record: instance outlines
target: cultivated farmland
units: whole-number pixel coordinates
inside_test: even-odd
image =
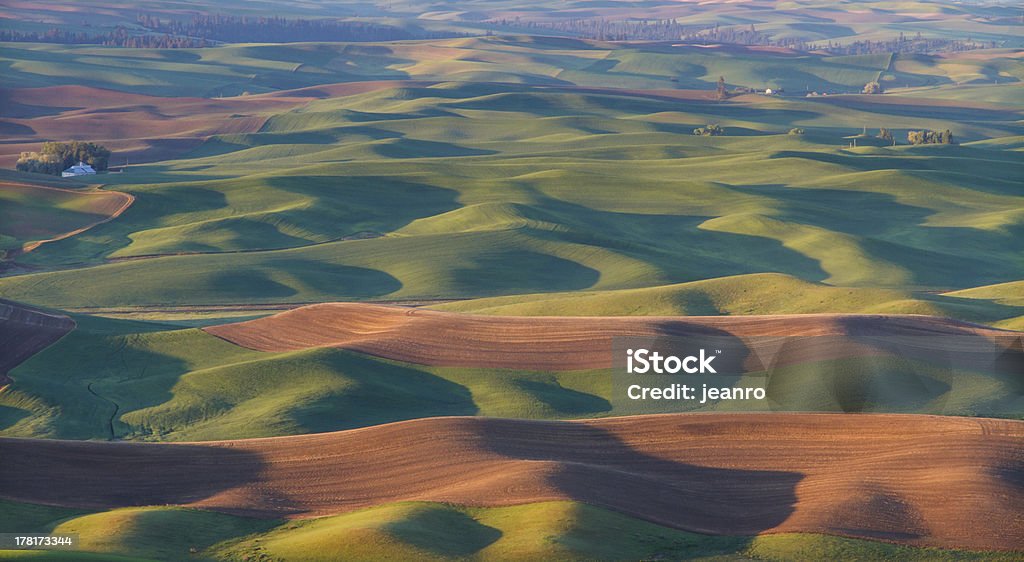
[[[48,0],[0,7],[0,144],[0,533],[74,533],[82,539],[75,553],[35,552],[41,560],[259,560],[1019,559],[1021,551],[1024,283],[1024,69],[1019,10],[998,2],[660,2],[405,2],[110,2]],[[622,338],[728,338],[743,350],[736,387],[756,376],[767,381],[765,402],[692,404],[660,415],[622,415],[613,380],[615,342]],[[76,139],[110,148],[109,173],[67,178],[13,170],[22,153]],[[894,349],[901,337],[932,344]],[[0,561],[26,554],[0,550]]]

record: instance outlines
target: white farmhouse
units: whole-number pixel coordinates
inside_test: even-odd
[[[71,177],[96,174],[96,171],[89,165],[85,164],[81,161],[78,165],[72,166],[62,172],[62,177]]]

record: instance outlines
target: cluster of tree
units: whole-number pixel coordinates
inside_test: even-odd
[[[699,136],[721,136],[725,135],[725,129],[717,124],[709,124],[704,127],[695,129],[694,128],[693,134]]]
[[[866,83],[862,90],[862,93],[867,94],[879,94],[883,93],[883,88],[881,84],[877,81],[873,81]]]
[[[106,147],[90,142],[72,141],[67,143],[57,142],[45,142],[39,152],[23,152],[16,164],[16,169],[20,171],[59,175],[66,169],[80,162],[88,164],[98,171],[106,170],[111,152]]]
[[[952,133],[949,129],[939,132],[926,130],[922,131],[908,131],[907,138],[909,143],[913,145],[930,144],[956,144]]]
[[[217,14],[207,15],[196,15],[188,20],[163,19],[146,14],[137,16],[137,22],[140,26],[153,32],[225,42],[252,42],[279,43],[313,41],[338,42],[380,41],[453,37],[451,33],[438,33],[419,30],[411,31],[407,29],[365,21],[342,21],[330,19],[289,19],[281,17],[254,17]]]
[[[756,45],[788,46],[792,41],[788,43],[784,41],[773,41],[771,36],[758,31],[753,24],[746,28],[735,26],[729,26],[722,28],[719,24],[691,33],[683,38],[686,42],[709,44],[734,44],[751,46]]]
[[[8,29],[0,30],[0,41],[15,42],[30,42],[72,44],[87,44],[134,48],[194,48],[207,46],[207,40],[164,34],[140,34],[133,32],[122,26],[118,26],[112,31],[105,33],[96,33],[76,32],[58,28],[52,28],[44,32],[25,32]]]
[[[18,171],[53,175],[61,175],[62,171],[66,169],[62,162],[54,155],[38,153],[39,152],[22,152],[16,163],[16,168]]]
[[[802,128],[793,128],[789,130],[788,134],[791,135],[801,135],[805,134],[805,130]]]

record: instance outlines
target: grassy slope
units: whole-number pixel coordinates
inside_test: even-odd
[[[137,203],[116,221],[33,253],[26,262],[47,266],[156,254],[211,251],[220,255],[167,256],[0,280],[0,289],[11,298],[62,307],[312,301],[371,298],[472,297],[552,291],[634,288],[770,270],[841,286],[951,289],[1019,279],[1024,201],[1014,187],[1022,165],[1000,145],[839,148],[853,125],[870,122],[909,128],[934,126],[935,118],[857,97],[825,101],[751,98],[726,104],[481,84],[444,83],[433,87],[397,88],[320,101],[271,119],[261,133],[219,137],[185,160],[140,167],[130,175],[108,178],[137,196]],[[961,122],[958,134],[1007,135],[1019,130],[1009,111],[954,107],[941,109],[941,119]],[[709,121],[722,122],[735,136],[709,139],[688,134],[693,127]],[[779,134],[795,123],[812,129],[804,137]],[[368,232],[387,236],[364,240],[345,240]],[[626,184],[634,186],[628,199],[620,196]]]
[[[23,88],[74,83],[155,95],[212,97],[256,93],[345,81],[406,78],[652,88],[710,88],[720,74],[726,76],[731,84],[762,88],[771,87],[795,91],[812,90],[854,93],[886,69],[890,60],[885,56],[835,57],[745,52],[740,50],[723,55],[700,48],[662,45],[621,45],[563,38],[506,36],[413,42],[335,44],[233,45],[215,49],[113,49],[91,46],[61,46],[21,43],[4,44],[0,60],[8,65],[7,74]],[[925,86],[950,83],[958,80],[1002,76],[1004,81],[1020,80],[1019,61],[1012,52],[1003,51],[989,59],[962,62],[907,59],[882,78],[898,86]]]
[[[891,40],[900,32],[911,35],[923,29],[926,36],[962,40],[969,37],[980,41],[994,41],[1005,47],[1019,47],[1022,43],[1013,26],[1019,14],[1009,5],[998,3],[945,3],[940,5],[926,0],[865,0],[856,4],[832,4],[815,0],[789,0],[785,2],[705,2],[695,5],[664,0],[652,0],[641,7],[603,0],[557,0],[538,6],[515,0],[494,1],[452,0],[441,6],[429,0],[413,0],[397,5],[385,0],[373,0],[358,4],[358,9],[351,3],[258,0],[254,1],[224,0],[213,9],[208,1],[188,0],[173,4],[158,0],[142,0],[133,6],[139,11],[164,18],[178,15],[182,9],[199,12],[259,16],[277,16],[284,10],[294,17],[349,17],[355,15],[407,28],[423,28],[448,32],[478,34],[490,29],[500,34],[538,30],[524,25],[496,25],[493,20],[520,16],[529,21],[558,20],[570,14],[589,19],[616,19],[668,16],[692,28],[702,28],[715,24],[745,30],[751,25],[777,39],[791,38],[822,43],[831,40],[847,44],[859,40]],[[56,22],[68,29],[93,33],[112,29],[117,25],[135,26],[134,14],[121,13],[100,0],[81,0],[72,6],[63,5],[57,0],[45,0],[13,6],[7,13],[14,19],[7,24],[22,30],[46,31]],[[568,35],[558,30],[543,30],[546,34]]]
[[[610,316],[645,315],[735,315],[813,313],[920,314],[961,318],[981,323],[994,324],[1015,318],[1024,313],[1024,302],[1011,298],[1001,299],[979,288],[940,295],[920,295],[903,291],[885,289],[836,287],[806,282],[783,274],[754,274],[648,288],[590,292],[548,293],[467,300],[431,306],[439,310],[501,315]]]
[[[844,558],[920,560],[1013,559],[1007,554],[911,548],[870,541],[806,534],[767,535],[758,537],[728,537],[701,535],[663,527],[578,502],[558,501],[507,507],[477,508],[422,502],[390,504],[325,518],[287,522],[250,519],[190,509],[153,507],[120,509],[92,514],[6,502],[1,503],[12,519],[24,514],[30,517],[48,508],[50,519],[15,524],[1,521],[1,531],[78,533],[82,551],[106,558],[118,555],[158,560],[197,559],[238,560],[369,560],[392,559],[444,560],[457,559],[490,560],[631,560],[661,557],[672,559],[725,560],[740,556],[758,560],[800,560]],[[92,559],[77,553],[34,553],[25,559],[56,560]],[[0,552],[0,559],[16,558],[16,552]],[[608,542],[611,535],[623,538]]]
[[[77,439],[204,440],[257,437],[331,431],[438,415],[474,415],[537,419],[565,419],[613,415],[610,378],[606,371],[544,372],[480,368],[431,367],[390,361],[337,349],[317,349],[280,353],[256,352],[232,345],[202,331],[157,324],[77,316],[78,328],[10,373],[16,383],[0,394],[0,433],[4,435]],[[1010,374],[951,372],[911,362],[895,362],[887,371],[869,360],[871,373],[886,373],[885,377],[858,375],[864,366],[853,359],[796,365],[775,371],[768,394],[771,407],[793,411],[867,411],[1020,417],[1020,395]],[[656,299],[631,300],[628,293],[582,297],[602,305],[633,311],[628,302],[653,303]],[[700,303],[709,295],[685,286],[677,295]],[[692,409],[724,410],[744,405],[725,402]],[[933,382],[927,388],[913,387],[918,376]],[[779,291],[793,289],[791,281]],[[758,295],[747,294],[756,303]]]
[[[0,253],[10,250],[19,250],[27,243],[53,238],[107,219],[126,201],[122,195],[99,191],[51,189],[40,185],[0,182]]]
[[[131,556],[123,556],[104,553],[94,553],[78,551],[48,551],[40,550],[26,551],[0,550],[0,560],[28,560],[48,562],[150,562],[154,559]]]
[[[1019,305],[1024,305],[1024,281],[1015,281],[1006,283],[946,293],[947,296],[953,296],[971,299],[982,299],[993,300],[1001,304],[1021,306]]]
[[[1018,308],[1024,306],[1024,280],[1011,282],[969,289],[947,293],[942,296],[966,300],[966,302],[979,303],[990,308],[1001,307]],[[1024,315],[1019,315],[1015,317],[1008,317],[992,323],[996,327],[1012,330],[1024,331]]]
[[[1023,278],[1019,148],[1019,89],[949,89],[952,80],[1021,79],[1019,59],[997,57],[974,62],[907,59],[882,79],[889,85],[920,87],[912,95],[1003,102],[1005,110],[887,108],[819,100],[754,100],[709,104],[471,84],[395,90],[321,102],[273,119],[261,134],[218,137],[185,160],[144,167],[116,180],[140,202],[120,220],[30,256],[43,267],[149,254],[307,248],[146,260],[0,280],[0,294],[46,304],[72,306],[320,300],[382,297],[532,295],[451,305],[494,313],[733,313],[830,310],[940,313],[1021,328],[1016,289],[962,291],[929,298],[910,291],[917,287],[968,287]],[[0,395],[0,430],[8,434],[81,438],[204,439],[320,431],[442,413],[558,418],[601,415],[609,390],[590,373],[552,374],[423,368],[327,350],[271,355],[241,350],[194,330],[80,318],[81,329],[16,371],[16,387]],[[533,84],[710,89],[720,73],[733,84],[856,91],[889,62],[862,58],[717,56],[700,50],[618,47],[570,40],[495,38],[385,46],[238,46],[221,49],[168,51],[4,45],[0,60],[21,87],[77,83],[165,95],[231,95],[351,80],[405,78],[506,81]],[[578,504],[556,503],[489,509],[406,503],[310,522],[280,524],[187,510],[148,508],[91,514],[0,504],[0,522],[79,532],[100,560],[120,553],[164,559],[186,558],[189,547],[227,557],[263,554],[308,559],[314,552],[353,558],[471,556],[482,559],[740,555],[764,559],[894,558],[957,559],[973,556],[805,534],[720,539],[676,532]],[[841,149],[842,137],[863,127],[938,128],[951,125],[961,139],[1002,138],[955,147]],[[990,380],[973,380],[960,394],[965,410],[1007,392]],[[730,128],[730,138],[693,138],[688,131],[711,121]],[[683,281],[768,271],[790,274],[732,278],[679,285]],[[390,234],[375,240],[338,241],[363,230]],[[794,125],[809,129],[804,137],[778,136]],[[76,554],[38,554],[39,559],[88,559]],[[602,291],[548,296],[535,293],[582,289]]]
[[[110,438],[200,440],[319,432],[436,415],[484,415],[533,418],[565,418],[595,416],[608,411],[609,380],[589,372],[549,373],[462,368],[438,368],[396,363],[339,350],[329,349],[273,354],[245,350],[195,329],[177,330],[145,323],[78,317],[79,328],[14,371],[15,385],[0,395],[0,434],[73,438]]]

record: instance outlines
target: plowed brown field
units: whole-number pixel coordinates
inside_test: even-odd
[[[51,314],[0,299],[0,363],[0,388],[5,386],[11,381],[6,375],[9,371],[34,354],[53,343],[75,327],[74,321],[65,316]]]
[[[0,496],[10,500],[91,508],[139,505],[189,505],[248,515],[297,517],[327,515],[381,503],[406,500],[428,500],[474,505],[504,505],[572,498],[666,525],[705,533],[819,532],[921,545],[983,549],[1024,549],[1024,422],[906,415],[755,414],[723,415],[680,414],[569,422],[547,422],[476,418],[432,418],[334,433],[251,440],[179,444],[119,443],[0,439]]]
[[[1006,333],[952,320],[915,315],[854,315],[832,314],[700,317],[522,317],[473,315],[358,303],[329,303],[303,307],[256,320],[204,328],[209,333],[241,346],[262,351],[285,351],[316,347],[340,347],[390,359],[429,365],[525,369],[549,371],[606,368],[612,366],[612,338],[619,336],[701,336],[750,338],[784,336],[846,336],[857,337],[935,335],[985,336]],[[845,355],[852,349],[827,346]]]
[[[262,127],[269,115],[284,112],[316,99],[358,94],[377,89],[403,86],[403,81],[331,85],[232,98],[172,98],[129,93],[84,86],[65,86],[0,89],[0,135],[7,140],[0,148],[0,167],[12,167],[21,152],[38,150],[42,141],[87,140],[102,144],[115,152],[109,164],[118,167],[128,158],[130,164],[168,159],[195,147],[211,135],[256,132]]]

